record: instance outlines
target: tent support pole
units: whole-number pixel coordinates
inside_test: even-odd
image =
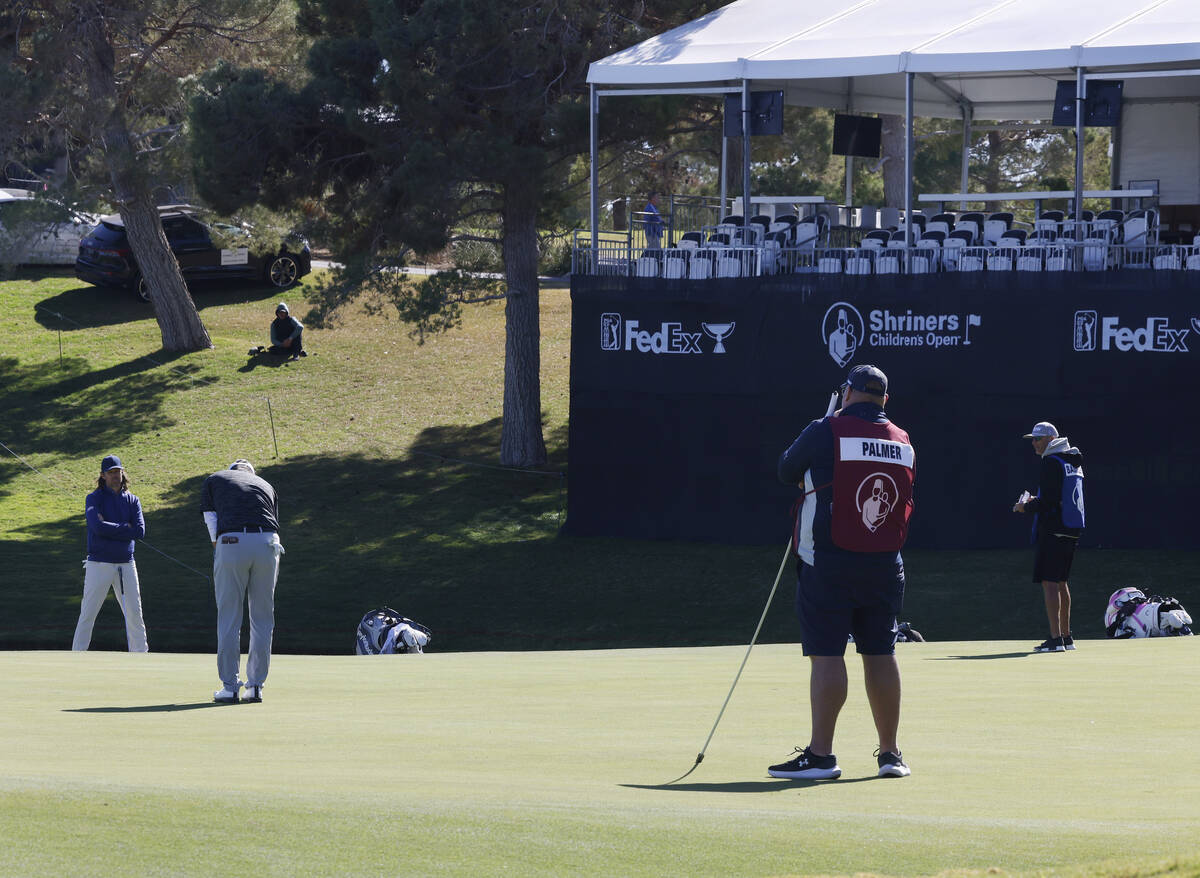
[[[846,155],[845,160],[845,192],[844,201],[847,211],[847,225],[852,225],[850,214],[853,202],[853,189],[854,159],[853,155]],[[854,109],[854,78],[848,78],[846,108],[847,114],[852,114]]]
[[[905,74],[905,146],[904,169],[905,235],[906,270],[911,268],[911,259],[913,243],[912,236],[913,188],[914,116],[914,74],[909,72]]]
[[[595,84],[589,84],[589,174],[590,178],[589,187],[590,193],[589,220],[591,231],[591,256],[593,271],[598,265],[598,232],[599,218],[598,179],[598,97]]]
[[[751,129],[750,106],[750,80],[742,80],[742,117],[743,153],[743,225],[747,225],[751,215]]]
[[[1083,246],[1084,230],[1082,222],[1082,194],[1084,190],[1084,152],[1085,140],[1084,117],[1087,86],[1084,67],[1078,67],[1076,71],[1076,122],[1075,126],[1076,146],[1075,178],[1073,210],[1075,217],[1075,236],[1076,242],[1074,266],[1076,271],[1083,271]]]
[[[720,184],[719,188],[720,208],[720,216],[717,217],[718,223],[727,213],[727,207],[728,203],[727,192],[728,157],[728,139],[725,134],[723,122],[722,124],[720,168]]]
[[[961,107],[963,122],[960,192],[964,193],[968,192],[969,180],[969,154],[972,138],[973,111],[970,106],[965,105]],[[965,200],[960,203],[959,208],[964,211],[968,208]]]

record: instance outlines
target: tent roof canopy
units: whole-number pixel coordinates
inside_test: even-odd
[[[1125,100],[1200,99],[1200,19],[1195,0],[827,0],[820,8],[789,0],[738,0],[705,16],[591,64],[587,81],[599,87],[649,89],[713,86],[739,90],[744,79],[756,89],[782,89],[788,104],[874,112],[903,113],[905,73],[915,73],[914,104],[918,116],[960,117],[965,107],[978,119],[1050,119],[1057,81],[1075,79],[1075,68],[1083,67],[1090,78],[1126,79]]]

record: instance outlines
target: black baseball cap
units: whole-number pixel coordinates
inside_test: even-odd
[[[119,457],[115,455],[109,455],[104,457],[101,463],[101,474],[102,474],[112,469],[124,469],[121,461]]]
[[[884,372],[874,365],[864,364],[853,368],[847,376],[846,384],[858,391],[880,396],[886,395],[888,386],[888,379]]]

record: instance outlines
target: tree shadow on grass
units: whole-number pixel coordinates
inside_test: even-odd
[[[565,477],[554,465],[539,473],[518,472],[495,465],[499,421],[463,427],[437,427],[421,434],[410,453],[395,459],[358,454],[255,461],[258,472],[279,491],[283,555],[276,597],[276,652],[351,654],[358,620],[374,607],[390,606],[434,630],[430,651],[508,650],[712,645],[746,641],[753,630],[777,565],[774,548],[563,537],[558,534],[565,517]],[[208,652],[215,649],[215,616],[211,580],[212,549],[198,510],[204,471],[174,484],[156,508],[146,510],[149,540],[164,556],[139,547],[136,556],[151,650]],[[69,644],[82,590],[83,524],[79,515],[29,529],[7,550],[5,582],[0,583],[0,613],[22,626],[0,625],[0,647],[22,648]],[[110,599],[96,624],[93,646],[98,649],[124,649],[124,632],[119,610]],[[779,601],[759,640],[795,637],[788,601]],[[565,457],[565,438],[552,435],[553,459]]]
[[[192,388],[193,367],[162,368],[182,355],[160,351],[150,356],[139,357],[102,369],[92,369],[86,359],[70,357],[57,361],[23,364],[11,357],[0,358],[0,412],[4,412],[4,434],[0,439],[17,452],[70,456],[89,455],[97,457],[128,441],[130,436],[172,425],[163,413],[163,404],[168,394]],[[0,497],[4,494],[4,483],[21,471],[16,467],[0,468]]]
[[[47,298],[35,304],[35,320],[46,329],[68,332],[138,321],[156,319],[151,304],[141,301],[131,290],[121,287],[93,286],[81,282],[80,286]],[[208,308],[270,300],[285,292],[272,286],[243,280],[237,282],[211,281],[192,281],[188,287],[198,311],[202,312]]]

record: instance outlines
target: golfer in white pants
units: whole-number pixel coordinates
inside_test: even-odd
[[[202,510],[214,547],[214,591],[217,609],[217,666],[223,688],[214,693],[214,701],[220,703],[261,702],[263,686],[269,671],[274,622],[274,592],[283,548],[278,538],[278,511],[275,491],[269,483],[256,475],[250,462],[240,458],[227,469],[211,474],[202,487]],[[240,634],[244,605],[248,607],[250,631],[245,683],[240,678]]]
[[[85,498],[85,517],[87,525],[87,559],[84,563],[85,573],[84,590],[79,617],[72,644],[73,651],[84,651],[89,648],[95,622],[110,589],[114,592],[125,619],[127,642],[129,652],[148,652],[147,635],[143,618],[139,583],[134,557],[135,542],[145,536],[145,524],[139,499],[128,491],[128,481],[119,457],[110,454],[103,459],[97,488]]]

